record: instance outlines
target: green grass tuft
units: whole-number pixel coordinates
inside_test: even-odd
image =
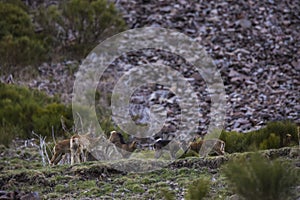
[[[292,166],[286,163],[278,161],[271,161],[267,160],[258,154],[253,154],[245,158],[240,159],[236,159],[232,161],[228,164],[224,170],[224,172],[228,180],[235,189],[236,192],[243,197],[248,200],[258,199],[259,200],[281,200],[286,199],[290,196],[290,192],[293,186],[299,184],[299,169],[297,170]]]

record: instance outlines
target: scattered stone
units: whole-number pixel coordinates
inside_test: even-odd
[[[227,198],[227,200],[240,200],[240,197],[236,194],[233,195]]]
[[[18,191],[14,191],[10,192],[6,191],[0,191],[0,200],[38,200],[42,199],[40,198],[38,193],[36,192],[31,192],[27,193]]]
[[[300,147],[294,147],[296,148],[292,148],[290,151],[289,156],[291,158],[295,158],[299,157],[300,159]]]
[[[213,1],[174,0],[158,1],[117,0],[116,4],[130,28],[137,28],[149,26],[155,26],[178,30],[193,38],[201,44],[212,58],[220,71],[225,85],[227,97],[227,108],[225,129],[245,132],[259,128],[269,121],[288,119],[300,124],[299,111],[299,96],[300,86],[299,75],[300,59],[299,44],[300,4],[296,1],[285,0],[279,5],[271,1],[251,1],[251,3],[218,0]],[[116,59],[103,75],[103,79],[100,83],[98,88],[102,94],[111,92],[115,83],[125,72],[147,60],[150,63],[162,63],[180,71],[194,87],[200,101],[200,111],[198,132],[206,133],[210,120],[210,98],[206,90],[206,85],[202,78],[189,63],[175,55],[171,55],[159,50],[146,50],[135,52],[131,52]],[[79,62],[67,61],[62,63],[52,64],[44,64],[39,67],[39,78],[26,82],[19,81],[14,77],[0,78],[3,82],[9,78],[13,80],[15,84],[24,84],[46,92],[50,95],[59,95],[65,103],[71,103],[73,83],[75,79],[73,72],[79,67]],[[159,102],[170,110],[167,122],[173,124],[178,127],[180,120],[180,107],[174,102],[178,100],[160,95],[152,101],[152,93],[159,90],[165,90],[165,94],[170,94],[169,88],[150,87],[139,88],[132,97],[133,102],[142,106],[133,106],[133,112],[142,119],[140,123],[147,123],[149,110],[149,106]],[[114,78],[116,81],[106,81]],[[163,97],[166,101],[159,101]]]

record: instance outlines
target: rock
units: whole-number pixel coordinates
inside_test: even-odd
[[[31,192],[27,193],[18,191],[9,192],[5,191],[0,191],[0,200],[39,200],[41,199],[38,194],[37,192]]]
[[[40,200],[40,198],[37,192],[30,192],[30,193],[23,195],[20,197],[20,200]]]
[[[292,148],[290,151],[289,156],[291,158],[295,158],[299,157],[300,159],[300,148],[299,147],[294,147],[296,148]]]
[[[229,197],[225,199],[227,200],[240,200],[240,197],[236,194],[232,195]]]

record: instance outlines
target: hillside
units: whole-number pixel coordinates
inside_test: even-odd
[[[298,2],[289,0],[281,1],[242,2],[236,1],[196,2],[187,0],[179,1],[132,1],[122,0],[117,2],[116,6],[121,12],[128,29],[146,27],[162,27],[177,30],[186,34],[197,41],[204,47],[220,71],[225,87],[227,103],[225,129],[244,132],[260,128],[269,121],[288,119],[299,124],[299,96],[300,84],[299,80],[300,68],[300,54],[299,50],[300,40],[298,32],[300,22],[299,15],[300,6]],[[189,63],[185,63],[183,59],[167,53],[154,50],[149,52],[145,51],[132,52],[117,59],[109,67],[99,83],[99,92],[103,94],[102,101],[106,101],[105,95],[109,96],[116,81],[127,71],[145,61],[152,63],[163,63],[175,69],[180,66],[186,68],[183,72],[184,77],[188,79],[201,99],[200,107],[202,115],[199,121],[199,132],[206,132],[211,117],[209,111],[211,101],[201,74],[197,74]],[[15,82],[19,84],[23,84],[46,92],[50,95],[59,95],[64,102],[71,103],[73,84],[75,79],[74,75],[81,61],[67,60],[63,62],[45,63],[39,66],[37,74],[34,79],[26,78],[21,72],[14,74]],[[132,105],[132,112],[137,116],[142,116],[139,120],[143,122],[147,116],[143,113],[147,112],[151,93],[160,89],[145,87],[134,93]],[[177,126],[178,108],[174,105],[170,107],[174,114],[169,117],[166,129],[172,131],[173,125]],[[176,102],[167,91],[163,91],[165,96],[171,96],[167,101]],[[161,91],[154,95],[160,95]],[[2,80],[8,78],[3,76]]]
[[[20,199],[24,200],[53,199],[154,199],[178,200],[187,199],[242,200],[241,194],[251,200],[300,200],[300,78],[300,1],[286,0],[239,1],[235,0],[200,1],[190,0],[71,0],[63,1],[53,0],[2,0],[0,4],[0,199]],[[131,45],[126,38],[99,50],[105,58],[116,52],[110,52],[111,48],[122,54],[114,59],[99,77],[93,77],[96,73],[87,72],[91,60],[100,61],[93,48],[119,33],[146,27],[156,29],[163,28],[183,33],[193,41],[192,45],[201,46],[220,74],[223,83],[215,88],[225,89],[225,94],[216,99],[208,83],[215,81],[203,79],[212,71],[205,68],[202,75],[197,69],[189,60],[201,55],[188,53],[194,48],[183,48],[174,53],[168,50],[167,40],[158,34],[137,42],[148,44],[155,43],[165,44],[165,49],[146,48],[123,52],[124,47]],[[73,165],[65,164],[50,166],[41,154],[47,152],[50,158],[55,142],[75,134],[90,132],[97,136],[100,132],[89,118],[93,115],[107,137],[113,129],[121,133],[127,142],[139,139],[138,156],[128,159],[91,161]],[[175,138],[187,143],[187,137],[198,135],[214,137],[219,132],[218,138],[226,143],[224,156],[199,157],[197,153],[191,152],[171,162],[163,159],[154,159],[154,151],[141,149],[153,145],[154,138],[166,139]],[[72,104],[76,79],[80,86],[93,82],[97,83],[97,88],[91,88],[87,91],[79,90],[79,97],[89,101],[89,106]],[[221,112],[215,112],[214,106],[218,107],[218,100],[224,100],[224,120]],[[181,77],[190,88],[181,87],[177,78]],[[100,145],[95,145],[96,153],[105,156]],[[149,138],[141,138],[144,128],[148,128]],[[176,94],[174,87],[187,95],[183,98]],[[113,112],[113,101],[120,105],[118,112]],[[169,84],[164,84],[159,74],[165,74]],[[155,75],[153,80],[143,80],[150,73]],[[130,88],[135,79],[140,84]],[[84,114],[73,113],[75,107]],[[186,59],[179,53],[192,55]],[[150,70],[142,71],[145,66],[151,66]],[[129,130],[123,129],[122,125],[128,124]],[[191,131],[189,122],[196,125]],[[209,126],[213,121],[219,121],[213,126]],[[44,140],[47,146],[39,146]],[[96,66],[102,69],[102,63]],[[152,167],[159,167],[151,172]],[[166,153],[162,158],[169,157]],[[136,78],[136,73],[142,77]]]

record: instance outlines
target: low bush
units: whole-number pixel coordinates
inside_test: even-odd
[[[3,3],[7,3],[12,4],[18,7],[27,12],[29,11],[29,9],[22,0],[2,0]]]
[[[42,40],[38,39],[35,34],[35,29],[32,23],[29,15],[24,8],[22,2],[16,3],[10,3],[0,2],[0,62],[1,74],[13,73],[18,70],[22,67],[33,64],[37,64],[43,59],[46,52],[46,48]]]
[[[250,151],[257,150],[262,150],[276,148],[280,148],[286,146],[292,145],[296,145],[298,140],[297,131],[297,125],[289,121],[277,121],[268,123],[265,127],[258,130],[245,133],[240,133],[232,131],[233,132],[222,131],[220,138],[221,140],[225,141],[226,145],[224,150],[229,153],[240,152]],[[291,135],[290,144],[287,143],[286,138],[287,134]]]
[[[175,195],[174,191],[170,191],[169,189],[164,188],[162,189],[161,190],[161,194],[164,198],[166,200],[175,200],[176,199],[176,195]]]
[[[52,131],[52,130],[59,135],[61,135],[65,132],[62,129],[61,119],[62,120],[63,120],[65,126],[66,126],[70,131],[73,124],[73,120],[71,107],[70,106],[66,106],[62,104],[56,103],[52,103],[42,107],[38,108],[32,115],[33,130],[41,130],[45,131],[43,135],[49,135]]]
[[[33,35],[34,31],[31,21],[30,17],[27,12],[20,7],[14,4],[7,3],[3,2],[0,2],[0,28],[1,26],[0,33],[0,39],[8,35],[12,35],[14,37],[30,36]]]
[[[280,146],[280,137],[277,135],[273,133],[271,133],[269,137],[266,139],[265,139],[260,143],[259,148],[260,149],[262,150],[269,149],[279,148]]]
[[[285,141],[287,133],[291,135],[291,141],[293,141],[295,145],[296,144],[297,138],[297,126],[296,124],[291,122],[292,121],[276,121],[272,122],[269,122],[265,128],[264,131],[270,134],[270,133],[274,133],[276,135],[280,137],[280,147],[286,146]]]
[[[8,74],[13,73],[22,69],[26,66],[35,66],[44,61],[59,61],[67,59],[81,59],[103,40],[108,37],[125,30],[126,26],[125,22],[118,12],[113,3],[103,0],[93,0],[89,1],[83,0],[74,0],[60,1],[53,5],[39,4],[39,9],[31,10],[20,0],[5,0],[0,2],[0,63],[1,74]]]
[[[246,146],[245,144],[246,138],[245,134],[239,133],[234,131],[230,132],[222,131],[221,136],[220,134],[220,139],[224,141],[225,141],[225,147],[226,152],[231,153],[238,152],[242,152],[246,150]]]
[[[290,145],[297,144],[297,126],[296,124],[289,121],[273,121],[275,122],[270,122],[263,128],[259,130],[248,133],[247,134],[248,141],[249,141],[252,146],[259,150],[274,148],[278,148]],[[287,134],[291,135],[291,144],[287,144],[286,138]],[[251,149],[246,149],[249,150],[253,150]]]
[[[21,134],[23,133],[23,129],[22,131],[18,126],[13,126],[13,125],[2,122],[1,126],[0,127],[0,144],[5,145],[7,147],[9,147],[9,145],[13,139],[14,139],[16,135]]]
[[[121,31],[125,30],[125,23],[115,8],[113,3],[111,3],[105,0],[93,0],[89,1],[83,0],[70,0],[61,2],[57,5],[53,5],[46,7],[42,5],[35,14],[35,19],[42,29],[44,35],[47,36],[55,52],[51,52],[57,55],[63,55],[69,58],[77,59],[81,59],[89,53],[100,41]]]
[[[287,199],[291,197],[291,193],[293,186],[299,185],[299,169],[295,169],[295,167],[289,164],[278,161],[270,161],[260,155],[255,153],[248,158],[238,159],[232,161],[223,169],[226,176],[228,180],[233,187],[236,193],[243,197],[247,200],[251,200],[255,199],[260,200],[280,200]]]
[[[43,93],[35,90],[29,90],[28,88],[11,85],[0,84],[0,128],[1,136],[0,143],[7,145],[14,137],[27,138],[32,137],[31,131],[33,131],[44,136],[50,136],[47,138],[51,138],[52,128],[58,136],[63,136],[64,132],[61,126],[61,118],[63,118],[66,126],[69,130],[73,125],[71,107],[60,104],[58,100],[54,98],[50,98]]]
[[[199,178],[199,179],[193,182],[188,188],[186,195],[185,194],[185,199],[190,200],[199,200],[204,199],[209,192],[210,187],[210,183],[209,179],[205,178]]]
[[[81,124],[81,118],[90,119],[91,115],[90,109],[82,106],[75,108],[80,112],[81,116],[75,117],[75,124],[74,124],[72,108],[71,106],[61,104],[57,98],[51,98],[42,92],[24,87],[0,83],[0,134],[1,132],[0,140],[0,144],[4,144],[7,146],[11,140],[17,137],[22,138],[33,138],[32,131],[43,136],[47,136],[47,139],[52,139],[52,131],[54,132],[56,137],[68,137],[69,133],[64,130],[71,132],[75,131],[80,132],[85,132],[87,127],[90,127],[90,121],[84,120],[89,124]],[[119,128],[115,127],[108,112],[106,112],[98,105],[96,109],[99,123],[104,132],[109,136],[110,131],[115,130],[122,132]],[[128,140],[128,135],[124,134],[125,139]]]
[[[44,46],[41,41],[29,38],[29,36],[15,37],[11,35],[7,35],[0,40],[0,62],[4,66],[1,66],[3,74],[14,73],[28,65],[35,64],[39,63],[43,58],[46,50],[45,50]]]

